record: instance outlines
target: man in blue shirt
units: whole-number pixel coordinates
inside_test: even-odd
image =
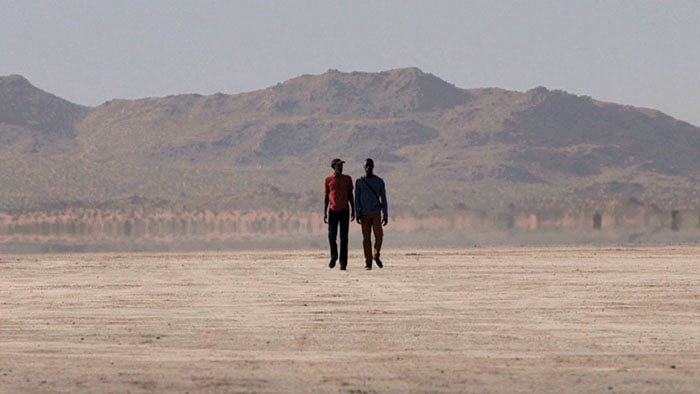
[[[383,239],[383,232],[382,225],[386,226],[388,223],[388,206],[386,198],[385,187],[384,181],[373,173],[374,165],[373,159],[369,158],[364,161],[365,176],[357,179],[355,187],[355,205],[357,222],[361,224],[363,239],[363,246],[366,265],[365,270],[372,270],[372,260],[374,260],[379,268],[383,268],[383,264],[379,257]],[[371,239],[371,232],[374,232],[375,239],[374,248],[372,248]]]

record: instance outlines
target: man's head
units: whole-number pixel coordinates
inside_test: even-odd
[[[335,174],[339,175],[342,174],[343,168],[343,163],[345,162],[338,158],[332,159],[331,166],[334,170]]]
[[[363,166],[365,170],[366,175],[372,175],[373,173],[374,166],[374,162],[371,158],[367,158],[364,162]]]

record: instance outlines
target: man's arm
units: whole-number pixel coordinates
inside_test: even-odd
[[[351,209],[350,221],[352,222],[355,218],[355,206],[353,196],[353,190],[352,181],[350,178],[350,185],[349,192],[348,201],[350,205]]]
[[[328,216],[329,196],[329,190],[327,182],[324,181],[324,220],[323,218],[324,223],[328,223]]]
[[[361,220],[360,218],[362,214],[362,209],[360,201],[360,197],[361,189],[360,179],[358,178],[356,182],[355,189],[355,203],[353,208],[356,209],[356,219],[357,223],[361,224]]]
[[[381,190],[380,193],[381,201],[383,212],[383,225],[387,225],[388,223],[388,205],[386,197],[385,186],[384,182],[382,182]]]

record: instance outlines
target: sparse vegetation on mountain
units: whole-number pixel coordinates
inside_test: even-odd
[[[360,161],[367,156],[376,159],[378,172],[385,177],[391,200],[408,211],[450,211],[464,205],[473,209],[504,209],[510,205],[532,211],[573,209],[588,199],[600,200],[630,198],[661,207],[697,208],[700,202],[696,179],[700,171],[700,129],[653,110],[600,102],[587,97],[539,87],[523,93],[493,88],[464,90],[415,68],[370,73],[329,71],[321,75],[305,75],[266,89],[234,95],[182,95],[134,100],[113,100],[93,108],[80,107],[35,88],[21,76],[0,77],[0,180],[0,209],[25,209],[68,201],[103,202],[135,195],[193,206],[214,201],[236,208],[241,205],[262,208],[288,204],[312,209],[322,178],[329,173],[328,158],[338,156],[349,160],[346,170],[352,177],[361,174]]]

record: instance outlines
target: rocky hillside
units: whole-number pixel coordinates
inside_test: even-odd
[[[700,188],[695,186],[700,170],[700,129],[653,110],[600,102],[591,98],[538,88],[523,93],[496,89],[461,89],[414,67],[375,73],[344,73],[333,70],[321,75],[305,75],[263,90],[235,95],[182,95],[134,100],[114,100],[88,110],[36,89],[20,76],[0,78],[0,158],[3,162],[0,207],[7,210],[68,201],[107,201],[136,195],[190,204],[243,205],[262,208],[289,205],[301,209],[319,209],[321,179],[331,171],[327,163],[336,156],[349,160],[345,170],[354,177],[360,175],[362,158],[374,157],[378,173],[386,179],[391,202],[400,209],[419,212],[513,207],[535,210],[569,209],[589,200],[633,198],[645,204],[685,209],[700,207]]]
[[[24,147],[29,147],[29,153],[38,153],[39,148],[53,148],[63,140],[75,137],[75,123],[87,113],[88,109],[71,103],[41,90],[33,86],[24,78],[18,75],[11,75],[4,77],[0,77],[0,149],[6,149],[22,141]]]

